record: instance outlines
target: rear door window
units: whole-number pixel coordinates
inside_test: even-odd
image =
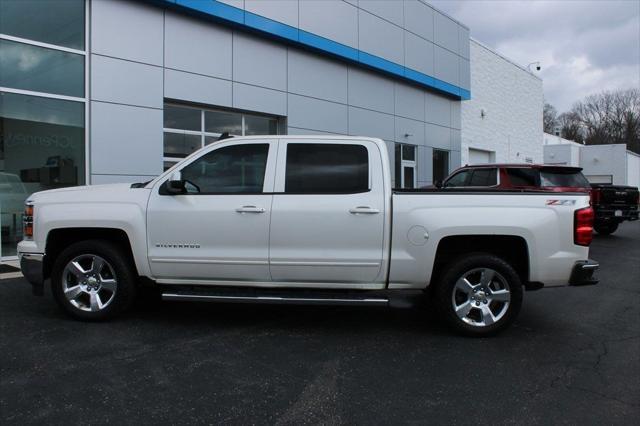
[[[540,187],[539,174],[537,169],[527,168],[507,168],[506,172],[512,187]]]
[[[369,188],[369,162],[367,149],[364,145],[341,144],[334,144],[292,143],[287,146],[285,185],[285,193],[319,194],[334,193],[354,193],[367,192]]]
[[[548,171],[543,170],[540,172],[541,186],[546,187],[566,187],[587,188],[591,186],[588,181],[580,171],[571,170],[571,171],[554,170]]]
[[[476,187],[488,187],[497,185],[497,168],[482,168],[474,170],[470,180],[467,186]]]

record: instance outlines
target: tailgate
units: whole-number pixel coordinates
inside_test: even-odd
[[[601,193],[600,203],[605,204],[622,206],[627,205],[634,205],[638,203],[638,189],[630,187],[620,187],[612,186],[610,187],[600,187],[599,189]]]

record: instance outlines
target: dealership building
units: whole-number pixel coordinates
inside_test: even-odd
[[[469,28],[420,0],[23,0],[0,0],[0,197],[2,258],[14,257],[16,241],[21,239],[20,221],[25,196],[36,191],[76,185],[149,180],[200,147],[217,140],[220,135],[297,134],[344,134],[377,137],[386,141],[397,187],[418,187],[439,180],[468,159],[476,137],[471,133],[463,146],[463,106],[474,99]],[[489,118],[500,122],[499,110],[489,107],[477,130],[490,136]],[[542,84],[533,77],[541,96],[518,100],[537,104],[529,119],[534,120],[542,109]],[[478,148],[489,152],[490,145]],[[474,112],[480,105],[470,104]]]

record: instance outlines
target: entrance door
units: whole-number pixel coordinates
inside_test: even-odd
[[[202,282],[248,281],[265,282],[270,281],[268,260],[269,226],[271,215],[272,193],[277,141],[264,139],[235,142],[231,139],[223,142],[212,144],[210,149],[180,168],[181,179],[185,182],[186,193],[171,196],[166,189],[168,176],[154,186],[148,209],[148,239],[150,267],[154,276],[161,282]]]
[[[385,201],[381,157],[378,146],[374,142],[349,140],[315,141],[311,139],[282,139],[280,143],[278,161],[282,166],[278,167],[273,205],[270,244],[270,270],[273,281],[301,283],[370,284],[374,283],[385,285],[382,271],[385,213]]]

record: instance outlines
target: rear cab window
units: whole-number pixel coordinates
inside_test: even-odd
[[[581,171],[568,169],[569,170],[555,169],[549,169],[551,170],[542,169],[540,172],[541,187],[564,187],[587,188],[591,187],[588,181],[584,176]]]
[[[284,193],[309,194],[345,193],[359,193],[369,191],[369,160],[367,148],[363,145],[351,144],[302,143],[291,143],[287,145]]]

